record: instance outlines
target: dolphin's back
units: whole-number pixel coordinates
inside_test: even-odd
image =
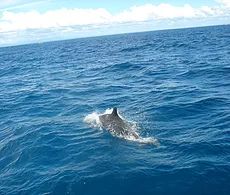
[[[120,118],[117,112],[117,110],[118,109],[114,108],[111,114],[106,114],[99,116],[99,119],[102,125],[102,127],[108,130],[113,134],[121,136],[130,135],[134,136],[136,138],[140,137],[138,135],[138,134],[132,131],[131,130],[127,122],[126,122]]]

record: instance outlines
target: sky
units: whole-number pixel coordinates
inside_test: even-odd
[[[39,43],[48,41],[69,39],[83,37],[96,36],[114,34],[145,31],[203,26],[225,24],[230,24],[230,0],[176,0],[172,1],[166,0],[115,0],[111,1],[107,0],[0,0],[0,46],[17,45],[31,43]]]

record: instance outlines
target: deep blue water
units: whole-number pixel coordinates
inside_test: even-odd
[[[127,194],[230,194],[230,25],[222,26],[150,32],[109,36],[0,48],[0,194],[70,194],[85,195],[98,194],[102,195]],[[84,122],[84,117],[93,112],[102,112],[115,105],[126,118],[138,123],[140,134],[144,137],[153,137],[159,140],[160,146],[139,143],[117,138],[106,131],[91,127]]]

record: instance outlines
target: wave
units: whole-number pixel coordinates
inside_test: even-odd
[[[118,113],[119,117],[123,119],[128,125],[128,131],[130,131],[130,133],[126,134],[116,134],[116,132],[115,131],[111,131],[111,135],[115,136],[116,137],[130,141],[137,142],[143,144],[153,144],[158,146],[159,145],[159,141],[156,138],[152,137],[141,137],[138,132],[139,128],[138,124],[134,121],[128,121],[122,116]],[[102,113],[93,112],[84,117],[83,121],[93,128],[97,128],[101,130],[103,130],[103,127],[99,117],[101,115],[107,114],[111,114],[113,109],[112,108],[108,108]],[[138,135],[138,138],[137,138],[132,134],[134,133]]]
[[[137,46],[133,46],[125,48],[123,48],[119,51],[122,52],[130,52],[146,49],[148,47],[153,47],[153,44],[149,43],[146,44]]]

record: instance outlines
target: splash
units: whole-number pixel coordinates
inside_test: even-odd
[[[101,124],[99,118],[99,114],[95,112],[94,112],[90,114],[89,114],[84,118],[84,122],[88,124],[89,124],[90,127],[97,128],[101,128]]]
[[[123,119],[126,122],[128,127],[127,131],[131,132],[129,133],[124,135],[122,134],[118,134],[114,131],[110,131],[111,134],[115,137],[116,137],[130,141],[137,142],[143,144],[153,144],[158,146],[159,144],[158,140],[156,138],[152,137],[141,137],[139,133],[139,129],[140,131],[138,124],[134,121],[128,121],[122,116],[118,113],[119,117]],[[113,110],[112,108],[107,108],[104,113],[99,113],[95,112],[91,113],[86,116],[85,117],[83,121],[93,128],[98,128],[101,130],[103,129],[102,124],[100,121],[99,116],[102,115],[107,114],[111,114]],[[138,138],[135,138],[137,137],[133,134],[138,135]]]
[[[85,117],[83,121],[88,124],[89,124],[89,126],[94,128],[98,128],[102,129],[102,125],[100,121],[99,116],[103,114],[111,114],[113,109],[108,108],[108,109],[105,110],[105,112],[100,114],[101,113],[94,112],[90,114],[89,114],[86,116]]]

